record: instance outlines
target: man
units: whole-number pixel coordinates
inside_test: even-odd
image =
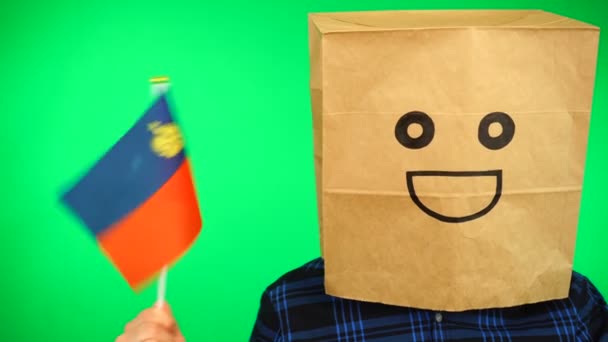
[[[327,295],[323,289],[324,267],[322,259],[316,259],[284,275],[266,289],[262,296],[260,308],[250,341],[256,342],[277,341],[342,341],[346,342],[363,341],[373,342],[424,341],[577,341],[608,342],[608,306],[598,291],[586,277],[574,272],[568,298],[508,308],[476,310],[460,312],[438,312],[343,299]],[[115,342],[181,342],[185,341],[168,307],[164,304],[162,308],[151,308],[144,311],[126,326],[124,333],[117,338]]]
[[[588,279],[572,270],[597,51],[598,29],[590,25],[542,11],[391,11],[310,15],[311,89],[322,257],[282,276],[264,292],[251,341],[608,341],[608,309],[604,299]],[[184,340],[167,310],[150,309],[128,325],[118,342],[169,341]]]

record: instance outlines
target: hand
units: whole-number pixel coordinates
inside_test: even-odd
[[[176,321],[174,319],[168,304],[164,303],[161,308],[157,307],[150,308],[143,311],[133,320],[127,324],[123,333],[117,338],[115,342],[186,342],[180,331]]]

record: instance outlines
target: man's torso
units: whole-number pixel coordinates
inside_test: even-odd
[[[520,306],[511,308],[476,310],[457,312],[431,311],[344,299],[326,295],[324,289],[324,268],[322,259],[316,259],[285,275],[269,286],[263,296],[259,315],[251,341],[338,341],[343,342],[440,341],[599,341],[608,329],[606,304],[600,294],[586,278],[577,273],[573,273],[570,296],[564,299]]]

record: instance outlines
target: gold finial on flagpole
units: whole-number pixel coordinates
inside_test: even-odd
[[[170,78],[167,76],[154,76],[149,79],[149,80],[151,84],[151,89],[152,93],[156,96],[161,95],[167,92],[169,87],[170,82]]]
[[[170,80],[168,76],[155,76],[150,78],[150,82],[154,84],[161,83],[169,83]]]

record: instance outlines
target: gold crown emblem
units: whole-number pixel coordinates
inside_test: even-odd
[[[181,134],[176,124],[172,123],[163,124],[158,120],[148,124],[148,130],[154,135],[150,143],[152,151],[158,155],[165,158],[170,158],[174,157],[182,151],[184,146]]]

